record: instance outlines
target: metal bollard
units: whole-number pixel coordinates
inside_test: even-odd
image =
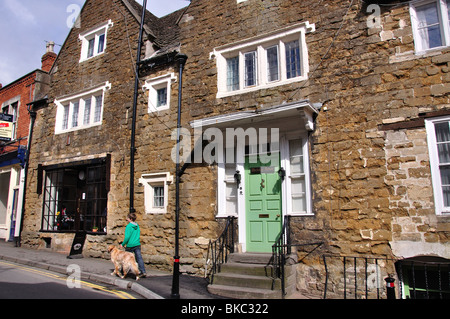
[[[387,299],[396,299],[395,290],[395,279],[394,279],[392,274],[390,274],[389,277],[385,278],[386,283]]]

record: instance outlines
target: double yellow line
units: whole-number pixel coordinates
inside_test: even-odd
[[[41,275],[46,277],[63,281],[67,282],[67,276],[60,274],[51,273],[46,271],[41,270],[20,265],[8,262],[0,261],[0,264],[12,267],[18,269]],[[137,299],[126,292],[107,288],[103,286],[84,281],[80,280],[80,284],[86,288],[90,288],[99,290],[104,292],[113,294],[117,296],[121,299]]]

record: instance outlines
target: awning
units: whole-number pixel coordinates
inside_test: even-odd
[[[307,100],[302,101],[299,101],[266,108],[262,108],[255,110],[238,112],[216,116],[196,120],[189,123],[192,128],[203,128],[216,127],[220,129],[228,127],[245,127],[253,125],[258,126],[269,123],[277,123],[285,128],[288,128],[293,125],[298,128],[299,124],[304,126],[305,131],[314,131],[314,120],[313,115],[318,113],[318,110]]]

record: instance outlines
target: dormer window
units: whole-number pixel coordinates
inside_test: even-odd
[[[110,20],[104,24],[79,35],[79,37],[82,42],[80,63],[87,60],[104,53],[106,48],[107,33],[109,28],[113,26],[112,20]]]

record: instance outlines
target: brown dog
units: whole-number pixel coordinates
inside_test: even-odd
[[[115,270],[110,275],[116,275],[122,278],[123,280],[126,276],[130,270],[135,274],[137,280],[139,280],[139,270],[137,266],[134,254],[129,252],[122,251],[113,245],[108,246],[108,251],[111,255],[111,260],[115,266]],[[121,270],[123,271],[123,275],[120,274]]]

